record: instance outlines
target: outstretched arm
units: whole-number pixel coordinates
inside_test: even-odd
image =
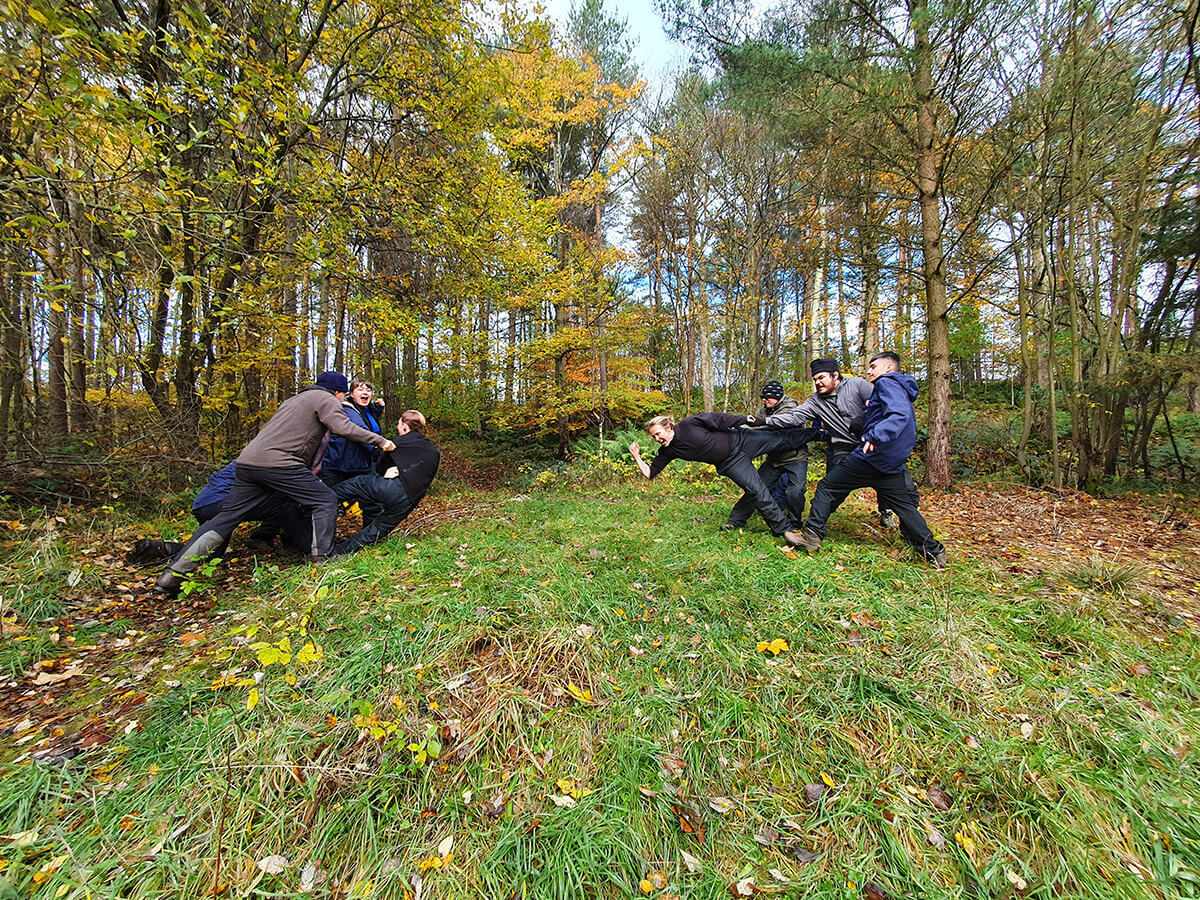
[[[650,478],[650,467],[642,458],[640,454],[640,445],[635,441],[630,444],[628,449],[632,456],[642,475],[647,478]]]

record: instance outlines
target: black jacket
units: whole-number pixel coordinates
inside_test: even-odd
[[[395,467],[411,502],[415,506],[426,494],[437,473],[440,461],[440,450],[424,434],[414,431],[395,437],[396,449],[389,453],[382,453],[376,464],[376,473],[385,477],[391,468]]]

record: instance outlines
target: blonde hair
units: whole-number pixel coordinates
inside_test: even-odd
[[[661,415],[653,418],[646,423],[645,427],[645,431],[649,434],[652,428],[657,427],[674,430],[676,423],[673,417],[669,415]]]

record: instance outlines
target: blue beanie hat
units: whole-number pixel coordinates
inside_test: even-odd
[[[320,387],[337,392],[348,393],[349,389],[349,385],[347,377],[343,374],[332,370],[327,370],[316,379],[315,384]]]

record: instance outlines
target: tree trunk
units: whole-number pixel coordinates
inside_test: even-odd
[[[911,0],[910,21],[914,32],[915,82],[918,106],[917,117],[917,182],[920,209],[926,303],[929,401],[928,438],[925,457],[927,482],[936,489],[948,489],[952,482],[950,454],[951,428],[951,390],[950,351],[946,284],[942,248],[942,224],[940,216],[941,152],[938,146],[937,103],[933,82],[929,22],[926,0]]]

